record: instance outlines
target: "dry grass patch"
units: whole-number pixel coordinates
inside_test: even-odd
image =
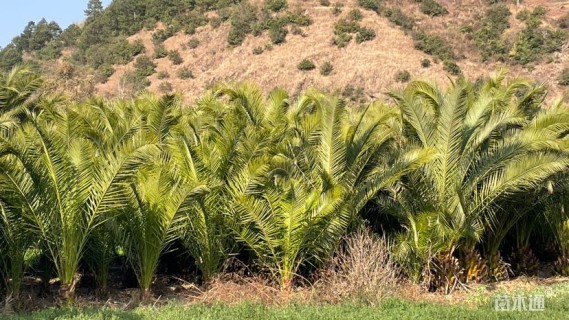
[[[321,299],[331,303],[352,299],[368,303],[375,304],[385,297],[394,293],[400,280],[400,271],[390,253],[390,245],[385,238],[378,237],[368,230],[360,230],[346,238],[345,243],[323,274],[322,279],[315,285],[315,289]]]

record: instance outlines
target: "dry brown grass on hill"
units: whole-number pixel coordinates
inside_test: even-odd
[[[351,8],[357,7],[357,0],[338,1],[344,4],[343,12],[339,17],[332,14],[332,7],[321,6],[319,0],[289,0],[290,7],[303,9],[315,22],[309,27],[303,28],[305,36],[289,33],[285,44],[276,45],[260,54],[252,53],[256,47],[265,48],[270,42],[266,33],[259,37],[248,36],[243,45],[233,48],[228,46],[227,37],[230,27],[227,22],[214,30],[210,25],[200,27],[195,35],[191,36],[179,33],[164,42],[166,50],[179,50],[184,62],[176,67],[166,58],[156,60],[157,72],[166,71],[170,78],[159,80],[156,74],[150,77],[151,82],[150,91],[159,92],[160,84],[165,81],[171,83],[174,90],[183,93],[188,103],[194,101],[207,88],[217,81],[235,81],[250,80],[260,84],[267,92],[275,87],[282,87],[295,94],[308,87],[315,87],[329,91],[340,91],[348,85],[363,89],[368,98],[383,98],[384,92],[402,85],[393,80],[399,70],[408,70],[413,78],[427,78],[443,84],[448,83],[448,74],[442,69],[442,63],[434,63],[428,68],[421,67],[421,60],[431,57],[414,48],[413,39],[402,30],[374,12],[362,10],[364,17],[361,24],[374,30],[377,36],[374,40],[358,44],[353,41],[345,48],[339,48],[330,44],[334,34],[334,25],[339,18],[347,16]],[[467,77],[474,78],[488,74],[503,65],[499,63],[482,63],[479,55],[473,46],[460,31],[461,26],[477,14],[482,14],[487,6],[484,0],[439,1],[451,12],[447,16],[432,18],[420,13],[414,1],[399,1],[389,0],[387,6],[400,6],[405,12],[418,20],[418,28],[443,36],[452,45],[459,56],[465,57],[457,62]],[[560,96],[564,90],[556,85],[556,77],[564,66],[569,65],[569,51],[567,47],[561,52],[553,54],[550,63],[540,64],[530,71],[518,66],[507,66],[513,76],[529,77],[547,83],[553,96]],[[125,66],[117,66],[115,74],[105,83],[97,86],[99,92],[109,96],[120,96],[126,94],[120,80],[126,71],[133,69],[133,62]],[[569,5],[548,1],[526,0],[522,7],[531,7],[546,4],[551,13],[551,18],[569,12]],[[152,32],[145,30],[131,37],[131,41],[142,39],[149,55],[153,55]],[[299,71],[296,66],[303,58],[310,58],[316,63],[317,69],[311,71]],[[334,70],[327,78],[319,74],[318,68],[327,61],[332,63]],[[193,74],[193,78],[183,80],[176,76],[177,71],[186,66]],[[514,18],[517,7],[511,3],[513,14],[511,20],[512,28],[520,28],[520,23]],[[194,36],[201,43],[194,49],[187,48],[187,43]]]

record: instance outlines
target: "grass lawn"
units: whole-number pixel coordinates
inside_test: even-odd
[[[6,319],[26,319],[30,320],[61,319],[134,319],[150,319],[154,320],[171,319],[179,320],[188,319],[211,319],[215,320],[230,319],[404,319],[558,319],[567,319],[569,315],[569,285],[565,284],[546,289],[540,288],[529,291],[508,292],[510,298],[519,295],[529,297],[530,294],[545,295],[544,311],[539,312],[533,311],[500,312],[495,310],[494,301],[494,295],[479,295],[474,291],[463,305],[452,305],[429,302],[412,302],[397,298],[386,299],[378,306],[353,303],[347,303],[336,305],[295,304],[283,307],[265,306],[260,304],[248,303],[230,306],[224,305],[196,305],[184,306],[177,304],[170,304],[159,308],[143,307],[129,311],[114,309],[50,309],[28,315],[7,317]],[[466,307],[473,304],[478,307]]]

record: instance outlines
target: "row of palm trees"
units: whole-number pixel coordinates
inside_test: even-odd
[[[314,270],[330,259],[348,232],[367,222],[394,240],[393,255],[409,277],[419,282],[431,275],[448,285],[459,280],[462,272],[469,275],[466,280],[477,280],[481,262],[495,277],[504,265],[500,252],[506,238],[522,225],[530,225],[526,217],[539,215],[549,222],[562,259],[569,259],[567,223],[563,208],[562,178],[569,164],[566,138],[569,127],[569,112],[558,103],[543,109],[545,89],[520,80],[506,81],[503,72],[476,84],[463,79],[443,90],[428,82],[414,81],[404,91],[391,93],[395,105],[374,102],[364,107],[347,107],[341,99],[311,89],[294,98],[278,88],[265,97],[259,88],[251,84],[219,85],[205,94],[193,107],[182,107],[179,97],[143,95],[136,99],[109,101],[97,98],[79,104],[37,92],[42,80],[22,66],[0,78],[0,272],[10,298],[17,299],[29,255],[48,256],[61,283],[60,297],[72,301],[85,261],[103,289],[107,284],[110,263],[120,250],[134,269],[143,299],[147,299],[162,254],[175,242],[181,243],[193,259],[205,284],[220,272],[229,255],[246,252],[251,262],[287,291],[299,273]],[[539,206],[522,202],[530,197],[543,205]],[[461,258],[458,269],[444,267]]]

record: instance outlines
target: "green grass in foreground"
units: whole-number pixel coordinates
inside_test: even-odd
[[[554,297],[545,301],[545,312],[498,312],[494,310],[494,304],[489,302],[473,309],[462,306],[453,306],[430,303],[409,302],[398,299],[390,299],[375,307],[358,304],[325,305],[325,306],[295,304],[284,307],[268,307],[258,304],[244,304],[233,306],[226,306],[218,305],[210,306],[200,305],[184,306],[173,304],[160,308],[153,308],[145,307],[130,311],[125,311],[112,309],[82,310],[60,309],[51,309],[25,316],[14,317],[10,319],[59,319],[106,319],[150,319],[154,320],[171,319],[213,319],[217,320],[226,319],[523,319],[566,319],[569,314],[569,294],[562,297]]]

